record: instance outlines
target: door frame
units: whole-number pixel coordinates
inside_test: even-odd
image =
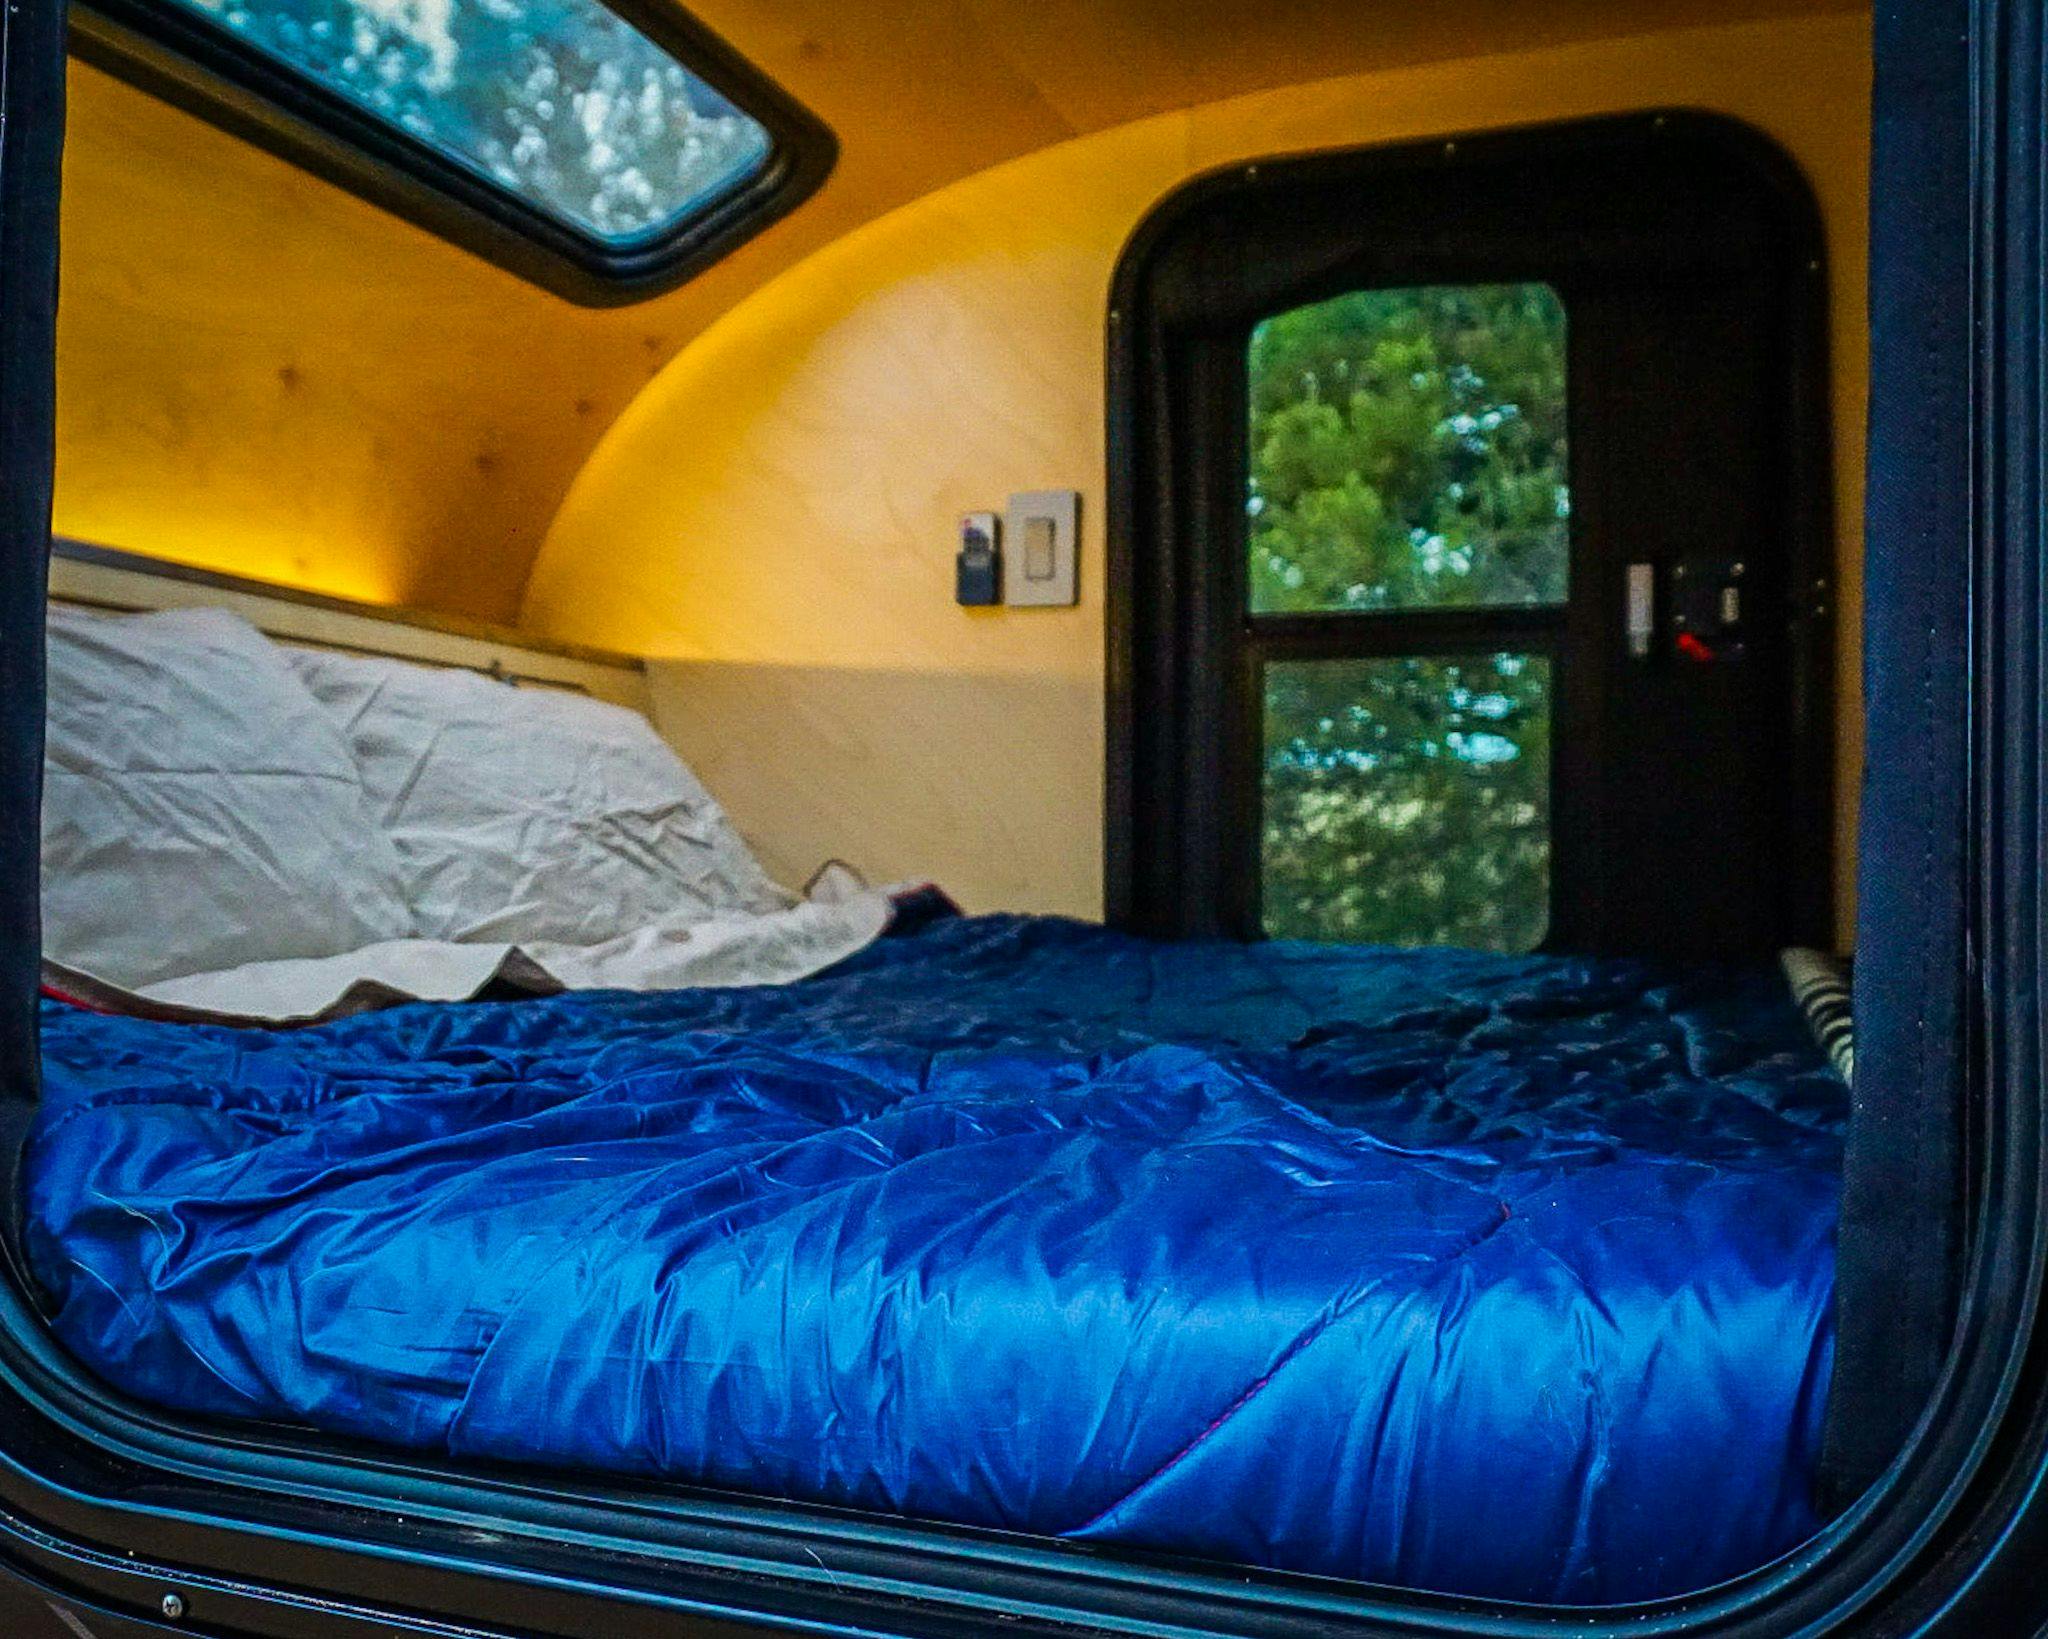
[[[1333,617],[1249,617],[1243,609],[1244,469],[1242,347],[1261,295],[1279,293],[1286,307],[1365,286],[1547,282],[1560,288],[1573,332],[1572,288],[1619,284],[1638,276],[1704,279],[1718,267],[1770,291],[1756,306],[1769,330],[1768,411],[1776,436],[1758,462],[1780,541],[1780,596],[1750,618],[1784,670],[1782,849],[1765,848],[1776,943],[1833,944],[1835,554],[1824,245],[1817,206],[1798,168],[1769,138],[1724,115],[1657,108],[1633,114],[1232,165],[1177,188],[1149,212],[1126,245],[1113,281],[1108,318],[1105,898],[1111,924],[1159,937],[1256,935],[1256,763],[1244,658],[1293,626],[1329,628]],[[1574,491],[1571,598],[1557,613],[1552,789],[1552,941],[1565,948],[1634,949],[1723,913],[1692,900],[1675,871],[1652,881],[1611,882],[1602,867],[1642,794],[1601,746],[1626,731],[1616,674],[1596,660],[1617,650],[1624,600],[1622,568],[1589,550],[1588,537],[1620,541],[1622,521],[1596,516],[1604,479],[1622,465],[1617,418],[1592,402],[1597,359],[1573,341],[1568,396],[1574,468],[1597,476]],[[1541,624],[1532,610],[1444,608],[1335,619],[1443,628],[1447,652],[1485,651],[1488,637]],[[1287,233],[1302,200],[1401,222],[1399,238],[1370,244],[1351,227],[1293,238],[1278,269],[1260,249],[1261,231]],[[1644,179],[1634,199],[1599,186],[1602,169]],[[1461,189],[1481,203],[1414,226]],[[1748,213],[1740,230],[1707,210],[1732,198]],[[1668,693],[1679,671],[1659,660],[1647,676]]]

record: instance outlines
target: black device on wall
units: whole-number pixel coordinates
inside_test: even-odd
[[[1544,685],[1509,690],[1516,715],[1542,718],[1498,755],[1521,756],[1523,832],[1500,832],[1528,858],[1523,889],[1546,903],[1499,926],[1446,920],[1447,941],[1715,957],[1831,939],[1832,571],[1823,261],[1817,211],[1792,162],[1751,129],[1719,116],[1672,112],[1235,167],[1183,187],[1153,212],[1128,245],[1114,285],[1110,330],[1109,909],[1121,926],[1167,936],[1316,931],[1317,882],[1286,878],[1270,858],[1302,816],[1275,794],[1289,769],[1348,779],[1367,797],[1393,766],[1371,700],[1400,666],[1440,692],[1433,738],[1407,748],[1455,761],[1473,740],[1472,698],[1501,712],[1498,661]],[[1551,455],[1561,475],[1553,568],[1486,590],[1468,562],[1418,590],[1369,583],[1305,608],[1263,591],[1262,466],[1291,457],[1252,447],[1267,326],[1321,302],[1413,296],[1454,315],[1435,341],[1456,348],[1457,301],[1498,301],[1516,293],[1560,350]],[[1466,362],[1439,359],[1454,388],[1477,381]],[[1361,739],[1331,741],[1331,714],[1349,715]],[[1425,518],[1411,530],[1420,551],[1442,547]],[[1460,423],[1420,427],[1419,440],[1455,438]],[[1342,408],[1336,383],[1310,385]]]

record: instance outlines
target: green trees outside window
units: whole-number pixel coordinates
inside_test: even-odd
[[[1352,943],[1443,944],[1512,951],[1534,949],[1547,931],[1549,883],[1550,662],[1542,657],[1503,655],[1467,657],[1428,656],[1275,663],[1266,668],[1262,899],[1265,929],[1273,935]]]

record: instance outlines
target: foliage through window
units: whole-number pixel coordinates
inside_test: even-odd
[[[1566,478],[1565,321],[1558,295],[1546,284],[1359,291],[1283,313],[1257,326],[1251,341],[1250,601],[1259,613],[1561,602],[1566,595],[1569,494]]]
[[[1539,945],[1548,926],[1550,665],[1544,658],[1504,654],[1476,657],[1429,656],[1273,663],[1265,669],[1262,905],[1269,934],[1337,942],[1445,944],[1524,951]]]
[[[1548,927],[1551,662],[1540,652],[1444,652],[1442,628],[1424,629],[1415,617],[1454,611],[1554,611],[1567,597],[1569,554],[1565,309],[1552,286],[1521,284],[1358,291],[1276,315],[1254,329],[1249,351],[1248,607],[1263,654],[1261,909],[1267,933],[1336,941],[1533,948]],[[1315,659],[1259,634],[1277,617],[1292,617]]]
[[[174,0],[578,231],[612,245],[626,244],[676,226],[760,173],[772,147],[766,129],[597,0]]]

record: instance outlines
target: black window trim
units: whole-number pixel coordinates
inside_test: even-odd
[[[1003,1538],[632,1488],[613,1501],[535,1476],[450,1476],[388,1457],[354,1459],[145,1412],[88,1383],[35,1322],[15,1272],[0,1280],[0,1590],[39,1589],[152,1623],[174,1592],[197,1631],[276,1634],[492,1631],[673,1634],[682,1612],[707,1636],[781,1630],[969,1634],[999,1611],[1033,1631],[1550,1636],[1752,1639],[1812,1631],[1966,1636],[2030,1631],[2042,1616],[2039,1569],[2048,1540],[2048,1084],[2038,998],[2048,955],[2048,806],[2040,699],[2048,645],[2048,524],[2039,272],[2048,251],[2041,2],[1930,0],[1957,40],[1970,28],[1971,137],[1982,254],[1973,276],[1972,473],[1956,474],[1957,544],[1978,617],[1968,684],[1986,775],[1973,801],[1973,1010],[1985,1044],[1972,1082],[1987,1142],[1972,1152],[1975,1209],[1958,1336],[1926,1417],[1877,1487],[1799,1552],[1746,1578],[1665,1606],[1597,1612],[1482,1609],[1459,1601],[1088,1553]],[[0,759],[33,791],[40,617],[46,547],[61,43],[51,5],[0,10],[0,295],[0,612],[0,672],[27,692],[0,698]],[[20,1024],[30,998],[36,859],[17,807],[0,860],[6,1087],[18,1122],[35,1072]],[[1899,26],[1909,49],[1927,46],[1917,26]]]
[[[582,306],[616,306],[643,299],[685,281],[804,202],[822,186],[837,160],[837,141],[825,125],[702,23],[666,0],[602,0],[614,13],[765,128],[772,146],[758,170],[664,230],[616,245],[579,230],[239,37],[168,0],[75,0],[70,9],[70,49],[82,60],[292,163],[518,276]]]

